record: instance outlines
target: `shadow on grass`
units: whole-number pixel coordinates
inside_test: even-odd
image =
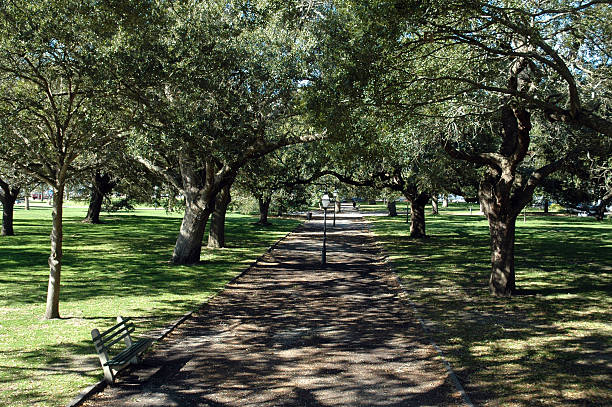
[[[181,219],[156,216],[123,216],[107,216],[103,225],[82,224],[80,217],[66,217],[64,229],[64,250],[61,299],[65,301],[81,300],[94,297],[112,296],[117,297],[139,294],[157,295],[171,289],[174,293],[182,295],[214,289],[226,281],[235,270],[235,264],[245,264],[244,254],[251,250],[268,246],[291,225],[297,224],[295,220],[274,219],[275,224],[263,230],[251,224],[252,217],[236,217],[229,220],[226,230],[228,247],[220,250],[203,249],[203,262],[193,266],[171,266],[169,262]],[[48,276],[46,264],[48,253],[48,235],[37,231],[45,227],[30,221],[17,223],[16,228],[29,232],[1,241],[5,244],[0,247],[0,270],[5,269],[11,273],[1,273],[0,284],[6,288],[2,300],[7,304],[39,303],[46,287]],[[39,290],[23,290],[24,285],[38,287]],[[29,229],[36,229],[34,234]]]
[[[591,219],[535,217],[517,223],[516,264],[518,295],[510,299],[491,298],[488,293],[490,266],[488,226],[483,217],[442,215],[428,219],[429,240],[419,241],[407,238],[409,226],[399,220],[373,219],[379,240],[383,243],[395,268],[402,277],[409,295],[425,318],[434,337],[448,355],[476,404],[532,406],[547,405],[612,405],[612,362],[610,318],[611,310],[612,278],[611,221],[597,223]]]
[[[42,321],[48,278],[47,262],[51,224],[50,209],[41,209],[17,212],[15,222],[16,236],[0,238],[0,367],[0,405],[28,406],[33,405],[48,406],[67,401],[81,388],[101,377],[101,369],[90,340],[90,330],[94,327],[105,329],[115,324],[118,313],[135,319],[137,338],[152,330],[161,328],[221,289],[227,282],[280,237],[300,222],[294,220],[274,219],[274,225],[264,231],[250,225],[254,217],[228,215],[227,239],[232,247],[219,250],[203,249],[201,265],[173,267],[169,261],[181,221],[180,216],[150,211],[105,216],[103,225],[81,224],[84,210],[67,209],[64,224],[64,254],[60,298],[61,320]]]

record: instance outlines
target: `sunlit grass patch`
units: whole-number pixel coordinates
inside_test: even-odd
[[[204,249],[201,257],[202,263],[191,267],[172,267],[169,262],[181,219],[181,214],[167,214],[163,211],[145,210],[103,216],[104,225],[82,224],[85,209],[65,209],[64,252],[60,298],[61,320],[43,320],[48,279],[47,262],[51,221],[50,209],[37,207],[28,212],[20,208],[15,213],[15,237],[0,237],[0,406],[63,406],[82,388],[100,379],[102,372],[91,341],[90,330],[95,327],[101,328],[113,326],[117,314],[136,319],[137,335],[165,326],[210,297],[241,271],[275,241],[299,224],[296,220],[274,218],[272,227],[260,228],[254,225],[254,217],[229,214],[227,220],[227,248],[215,250]]]
[[[576,405],[603,406],[612,405],[612,252],[612,221],[597,222],[591,218],[531,216],[517,222],[516,266],[517,284],[522,293],[508,300],[489,297],[487,284],[490,270],[488,225],[483,216],[451,213],[427,217],[428,239],[414,240],[409,238],[409,227],[403,218],[373,217],[374,231],[387,251],[396,271],[400,273],[409,296],[429,323],[434,340],[441,346],[477,405],[515,406]]]

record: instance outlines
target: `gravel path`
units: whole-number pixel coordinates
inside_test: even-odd
[[[154,349],[140,366],[85,404],[89,406],[406,406],[461,406],[460,394],[452,387],[446,371],[413,315],[408,305],[399,299],[399,288],[395,280],[384,267],[366,223],[357,214],[346,213],[337,218],[337,227],[328,234],[327,267],[320,266],[322,233],[322,219],[312,220],[285,239],[260,262],[228,287]]]

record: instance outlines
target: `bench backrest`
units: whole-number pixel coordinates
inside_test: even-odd
[[[123,339],[127,347],[131,346],[133,342],[130,335],[135,329],[134,325],[129,318],[122,318],[120,315],[117,319],[118,323],[112,327],[101,333],[96,329],[92,330],[92,339],[98,352],[107,352],[114,345]]]

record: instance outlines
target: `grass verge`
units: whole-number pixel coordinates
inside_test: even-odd
[[[253,225],[254,217],[228,214],[226,229],[228,248],[202,251],[202,264],[189,267],[171,267],[168,263],[181,221],[181,214],[167,214],[163,211],[145,210],[104,216],[102,225],[81,224],[86,209],[65,209],[64,238],[64,258],[60,298],[60,320],[43,320],[48,279],[47,262],[51,224],[50,208],[34,207],[29,211],[18,208],[15,213],[15,237],[0,237],[0,405],[13,407],[50,406],[63,406],[82,388],[102,378],[102,372],[91,341],[90,330],[95,327],[104,328],[114,324],[117,315],[134,317],[137,328],[136,335],[165,326],[210,297],[260,255],[275,241],[300,223],[295,219],[274,219],[272,226],[263,228]]]
[[[395,269],[401,276],[410,297],[429,324],[434,339],[444,351],[470,396],[477,405],[498,406],[612,406],[612,221],[597,222],[590,218],[533,216],[517,222],[516,262],[517,284],[522,293],[508,300],[490,297],[487,286],[490,267],[488,224],[482,216],[461,216],[451,213],[426,218],[429,238],[422,240],[408,239],[409,227],[403,218],[372,217],[375,235],[384,246]]]

